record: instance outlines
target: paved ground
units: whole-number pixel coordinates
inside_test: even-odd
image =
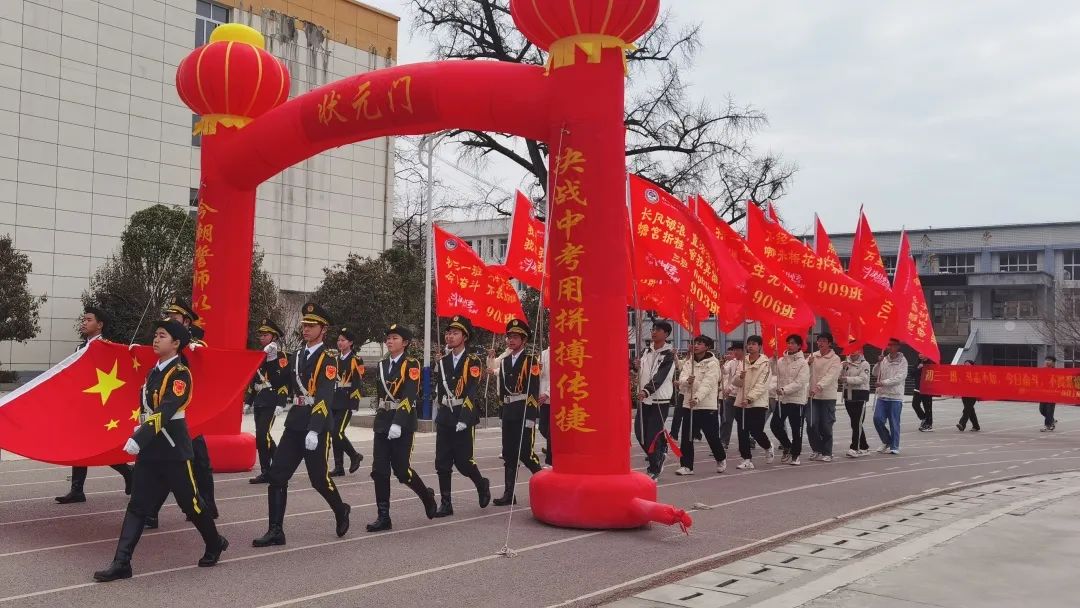
[[[61,506],[51,500],[66,489],[67,469],[26,461],[0,462],[0,606],[53,606],[114,607],[135,596],[146,605],[316,606],[435,605],[508,606],[593,605],[616,599],[732,561],[786,541],[790,534],[835,524],[835,518],[905,498],[916,498],[970,483],[1080,467],[1080,409],[1059,407],[1059,431],[1041,434],[1035,404],[979,404],[983,433],[959,433],[951,425],[961,412],[958,400],[936,403],[937,433],[917,433],[910,410],[906,409],[903,454],[791,466],[759,464],[759,470],[718,475],[703,465],[695,477],[676,478],[671,460],[661,481],[660,499],[687,508],[698,503],[708,508],[694,512],[695,526],[689,536],[658,525],[635,531],[591,532],[552,528],[534,521],[527,512],[527,479],[518,486],[523,502],[511,517],[508,508],[478,509],[473,489],[456,477],[456,517],[427,521],[415,496],[395,484],[392,534],[368,535],[362,525],[374,517],[373,495],[366,468],[339,483],[353,510],[354,530],[342,540],[333,535],[333,517],[302,475],[294,479],[286,525],[289,544],[283,548],[255,550],[248,543],[265,530],[265,488],[247,485],[247,474],[218,475],[217,486],[221,531],[234,542],[218,568],[198,569],[193,565],[201,553],[200,540],[173,504],[162,512],[162,529],[145,534],[135,557],[136,579],[107,585],[89,583],[91,572],[109,563],[125,502],[119,477],[107,469],[92,469],[86,504]],[[497,431],[478,433],[478,462],[499,489],[502,474]],[[423,477],[433,485],[433,436],[418,437],[413,462]],[[508,523],[513,559],[496,555],[507,541]],[[838,449],[842,442],[842,423],[837,423]],[[361,443],[361,451],[370,455],[370,443]],[[709,462],[699,448],[699,463]]]

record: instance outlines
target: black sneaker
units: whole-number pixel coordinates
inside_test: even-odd
[[[958,423],[958,424],[955,425],[958,430],[958,431],[963,432],[965,431],[965,427]]]

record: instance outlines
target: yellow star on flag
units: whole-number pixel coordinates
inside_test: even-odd
[[[111,430],[109,431],[116,429],[118,426],[119,421],[117,420],[111,420],[105,425],[106,429],[107,430]]]
[[[140,409],[136,409],[132,410],[131,418],[130,419],[135,422],[139,422],[140,413]]]
[[[126,383],[118,378],[117,374],[118,362],[114,360],[114,364],[110,372],[107,373],[100,369],[96,369],[97,379],[97,383],[93,386],[84,390],[83,393],[96,393],[100,395],[102,405],[106,404],[112,392],[120,388]]]
[[[141,366],[141,364],[136,357],[132,357],[132,361],[133,369],[137,371]]]

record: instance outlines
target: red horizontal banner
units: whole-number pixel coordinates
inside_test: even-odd
[[[1080,369],[1038,368],[1026,368],[999,366],[949,365],[928,365],[924,369],[920,390],[923,394],[973,397],[983,400],[994,400],[1054,403],[1080,405]]]

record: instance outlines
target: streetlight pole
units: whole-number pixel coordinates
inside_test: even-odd
[[[433,294],[432,289],[434,254],[433,223],[433,165],[435,148],[443,133],[436,133],[422,136],[418,148],[419,162],[426,168],[426,176],[424,206],[424,224],[423,233],[425,241],[424,308],[423,397],[421,412],[421,418],[428,420],[432,419],[432,377],[431,362],[432,306]]]

